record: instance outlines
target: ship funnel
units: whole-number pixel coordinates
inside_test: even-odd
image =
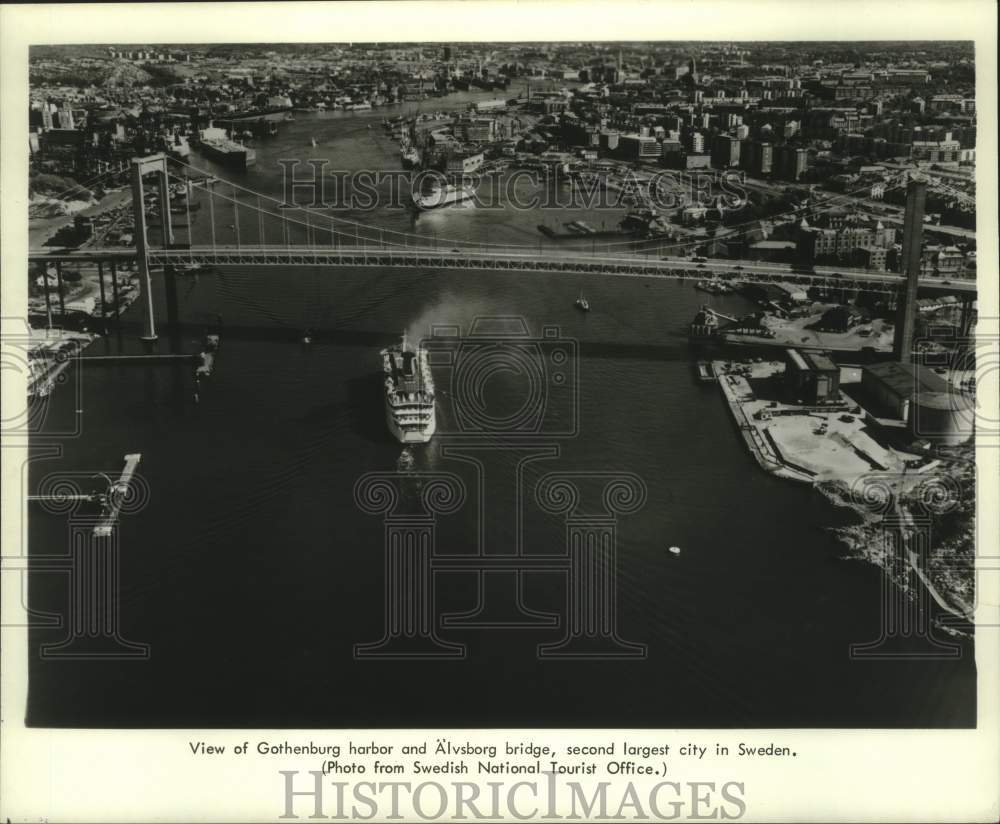
[[[416,354],[413,352],[404,350],[402,354],[402,372],[407,378],[415,376],[415,366]]]

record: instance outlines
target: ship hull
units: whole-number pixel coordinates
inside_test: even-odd
[[[243,170],[255,164],[256,159],[255,152],[247,147],[240,150],[221,149],[208,143],[202,143],[200,147],[201,152],[207,157],[229,167]]]
[[[414,206],[421,211],[425,211],[442,208],[454,205],[463,201],[475,198],[476,192],[470,188],[449,192],[442,195],[432,195],[420,197],[414,199]]]

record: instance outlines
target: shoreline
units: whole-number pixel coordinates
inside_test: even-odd
[[[801,461],[828,461],[823,472],[791,461],[768,428],[771,424],[770,412],[759,418],[748,410],[747,403],[767,408],[768,401],[757,399],[750,381],[751,373],[773,370],[776,363],[755,364],[734,374],[729,361],[713,361],[718,383],[733,419],[747,448],[759,467],[771,476],[809,485],[836,507],[851,510],[859,519],[857,524],[827,528],[847,549],[849,558],[865,561],[879,567],[907,596],[912,596],[914,583],[899,574],[897,561],[902,560],[942,610],[963,621],[974,623],[974,599],[975,577],[963,576],[965,556],[969,554],[964,538],[955,541],[935,540],[928,548],[928,558],[922,560],[911,546],[917,528],[911,506],[920,500],[909,500],[916,489],[936,476],[922,472],[941,464],[934,462],[907,473],[906,466],[885,467],[882,471],[896,472],[900,478],[894,483],[887,481],[891,492],[891,509],[882,515],[856,499],[852,486],[874,469],[867,468],[860,472],[837,465],[836,453],[805,454]],[[891,510],[901,525],[893,527],[899,532],[900,557],[890,556],[885,550],[887,544],[882,523]],[[946,476],[953,480],[960,467],[953,467]],[[877,445],[897,459],[901,453]],[[811,417],[809,409],[803,408],[797,416]],[[835,416],[843,410],[835,409],[826,414]],[[953,634],[965,634],[949,628]]]

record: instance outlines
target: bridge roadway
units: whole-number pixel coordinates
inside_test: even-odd
[[[187,264],[261,266],[315,265],[347,267],[420,267],[434,269],[486,270],[584,274],[626,277],[675,277],[687,279],[701,279],[716,275],[731,274],[740,279],[757,282],[780,282],[841,288],[859,288],[872,291],[893,292],[902,286],[902,275],[840,267],[814,267],[806,269],[786,264],[755,261],[709,259],[702,263],[686,258],[663,258],[638,254],[587,254],[577,251],[553,251],[363,246],[310,247],[302,246],[207,245],[178,248],[152,248],[148,250],[149,264],[182,266]],[[34,250],[29,253],[29,261],[66,262],[126,261],[135,259],[135,249],[90,248],[79,250]],[[975,280],[921,277],[920,288],[937,293],[975,297]]]

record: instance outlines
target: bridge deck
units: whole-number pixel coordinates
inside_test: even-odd
[[[550,251],[408,248],[377,246],[339,246],[331,247],[295,246],[214,245],[183,248],[150,248],[147,258],[152,265],[188,264],[262,266],[316,265],[336,267],[421,267],[437,269],[514,271],[527,271],[633,277],[670,277],[697,279],[726,274],[757,282],[782,282],[838,288],[851,287],[884,292],[895,292],[903,286],[902,275],[838,267],[814,267],[808,270],[797,269],[789,265],[742,260],[709,260],[700,264],[686,259],[636,254],[629,255],[587,254],[568,250]],[[36,251],[29,253],[29,261],[70,261],[127,260],[135,258],[135,250],[95,249]],[[922,277],[919,287],[942,292],[975,296],[975,280]]]

